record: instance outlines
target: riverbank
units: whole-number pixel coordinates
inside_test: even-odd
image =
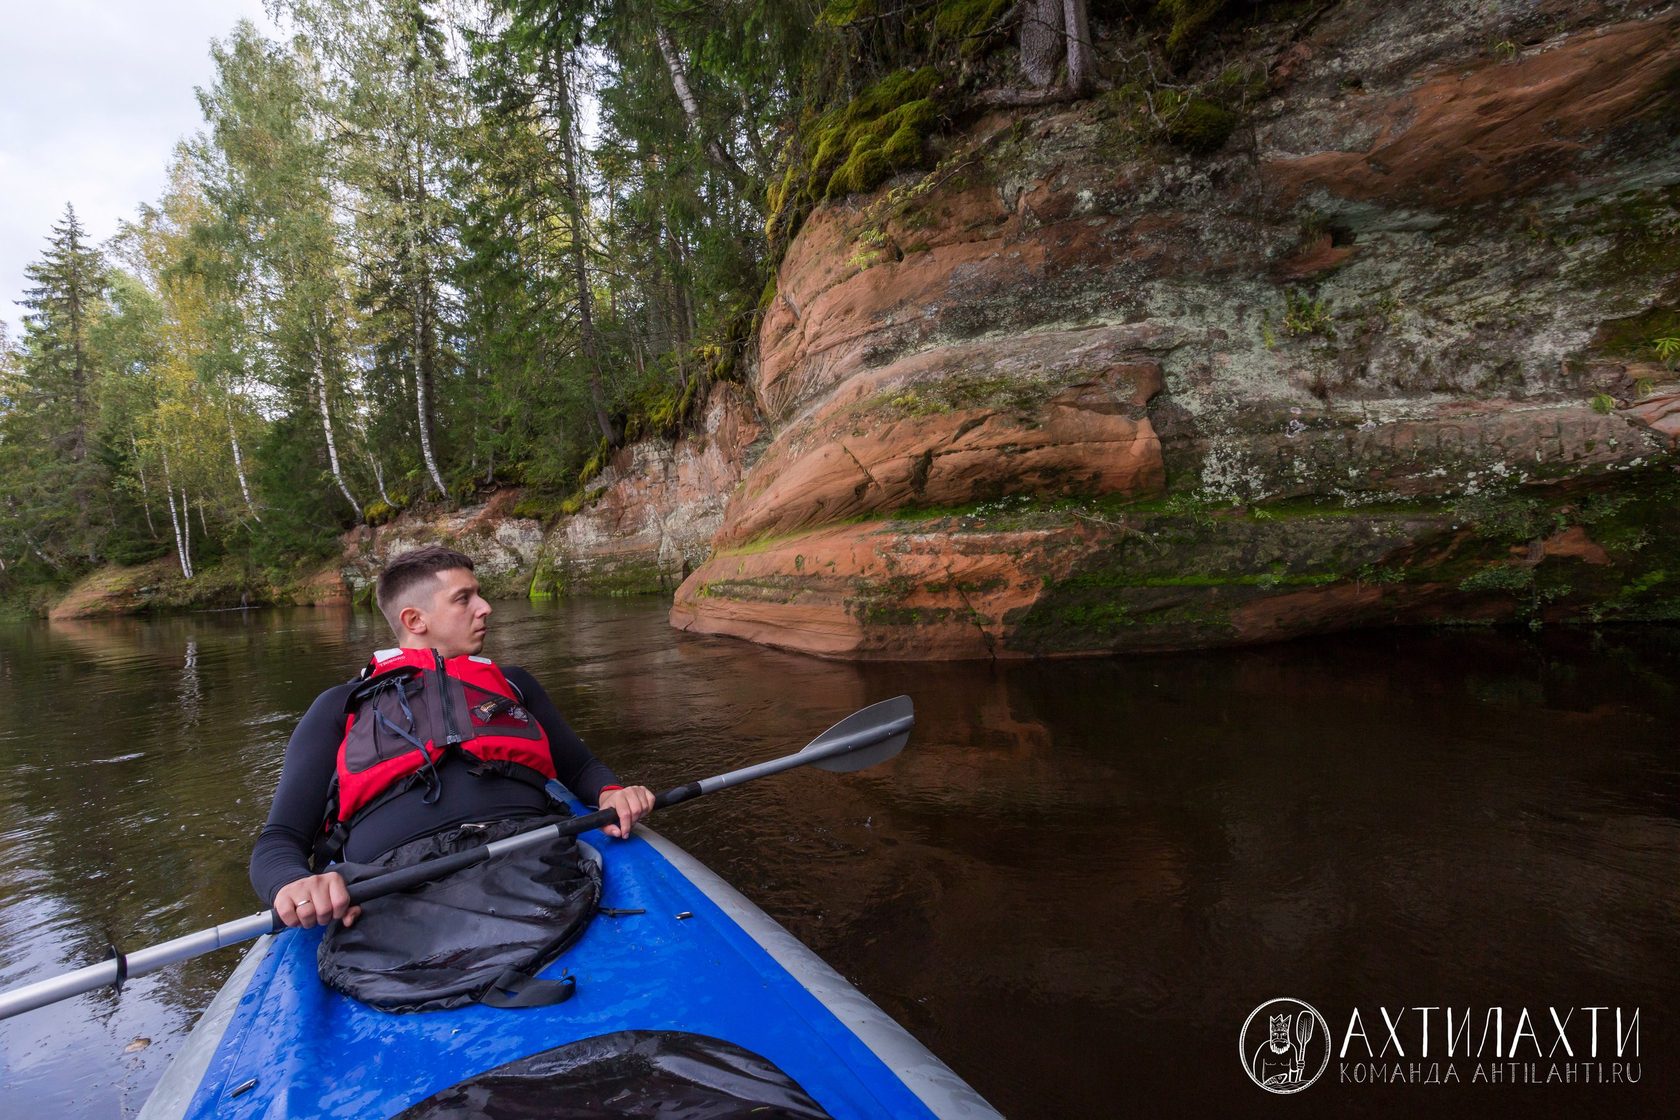
[[[346,532],[338,560],[275,586],[207,570],[187,588],[162,572],[93,575],[52,610],[92,614],[265,602],[355,601],[394,552],[437,539],[475,556],[486,592],[501,599],[591,593],[667,595],[674,627],[845,659],[954,660],[1207,648],[1371,626],[1680,620],[1680,473],[1680,250],[1680,130],[1671,75],[1680,63],[1680,16],[1670,6],[1623,2],[1557,22],[1536,22],[1524,5],[1493,3],[1467,29],[1458,13],[1404,20],[1381,6],[1349,6],[1292,31],[1278,24],[1244,41],[1227,70],[1188,75],[1240,104],[1244,125],[1186,144],[1128,87],[1074,102],[968,115],[939,140],[935,168],[816,206],[794,235],[761,307],[755,344],[736,381],[716,384],[687,434],[626,444],[553,509],[507,488],[458,510],[415,510]]]

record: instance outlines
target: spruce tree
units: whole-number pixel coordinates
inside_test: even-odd
[[[91,446],[97,419],[97,391],[101,370],[91,338],[98,320],[106,313],[107,266],[98,250],[92,247],[73,207],[67,205],[63,219],[54,225],[45,253],[24,271],[32,286],[26,290],[23,345],[11,387],[4,439],[7,444],[6,510],[32,553],[62,573],[100,559],[103,533],[111,518],[107,467]]]

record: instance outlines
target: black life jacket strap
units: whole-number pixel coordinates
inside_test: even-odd
[[[510,967],[502,972],[479,999],[480,1003],[488,1006],[507,1009],[549,1006],[567,1001],[575,994],[576,978],[568,974],[558,980],[539,979],[532,975]]]
[[[332,779],[321,833],[313,848],[311,868],[318,872],[340,859],[354,827],[376,809],[422,785],[427,788],[426,800],[430,803],[436,799],[436,791],[441,785],[441,775],[437,775],[434,767],[429,767],[388,788],[356,813],[350,821],[341,820],[338,815],[337,774]],[[456,754],[469,764],[469,772],[476,776],[492,773],[515,780],[544,792],[546,800],[554,799],[548,792],[549,778],[538,770],[506,760],[479,760],[456,745],[445,748],[445,756]]]

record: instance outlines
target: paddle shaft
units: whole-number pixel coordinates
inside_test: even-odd
[[[520,833],[496,841],[351,884],[347,890],[353,904],[400,892],[483,862],[491,858],[619,822],[616,810],[610,808]],[[801,766],[818,763],[895,737],[908,731],[914,719],[908,716],[816,744],[798,753],[766,761],[663,791],[655,796],[654,809],[660,809],[710,793]],[[5,1015],[0,1004],[0,1019]]]
[[[213,951],[283,929],[284,925],[271,909],[9,991],[0,994],[0,1020],[65,999],[120,983]],[[418,886],[505,853],[617,823],[617,812],[610,808],[518,834],[479,847],[363,880],[348,887],[352,903],[359,903]],[[908,734],[914,715],[906,716],[831,738],[822,737],[800,752],[669,789],[655,796],[654,808],[662,808],[789,769],[831,759]]]

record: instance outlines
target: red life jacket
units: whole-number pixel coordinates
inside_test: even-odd
[[[336,810],[330,814],[347,825],[368,807],[423,783],[428,788],[427,801],[437,796],[436,764],[456,749],[471,758],[475,772],[493,771],[540,786],[556,776],[549,742],[540,724],[522,704],[517,691],[490,659],[472,654],[445,659],[432,649],[393,649],[376,652],[346,704],[349,719],[338,750],[336,778]]]

